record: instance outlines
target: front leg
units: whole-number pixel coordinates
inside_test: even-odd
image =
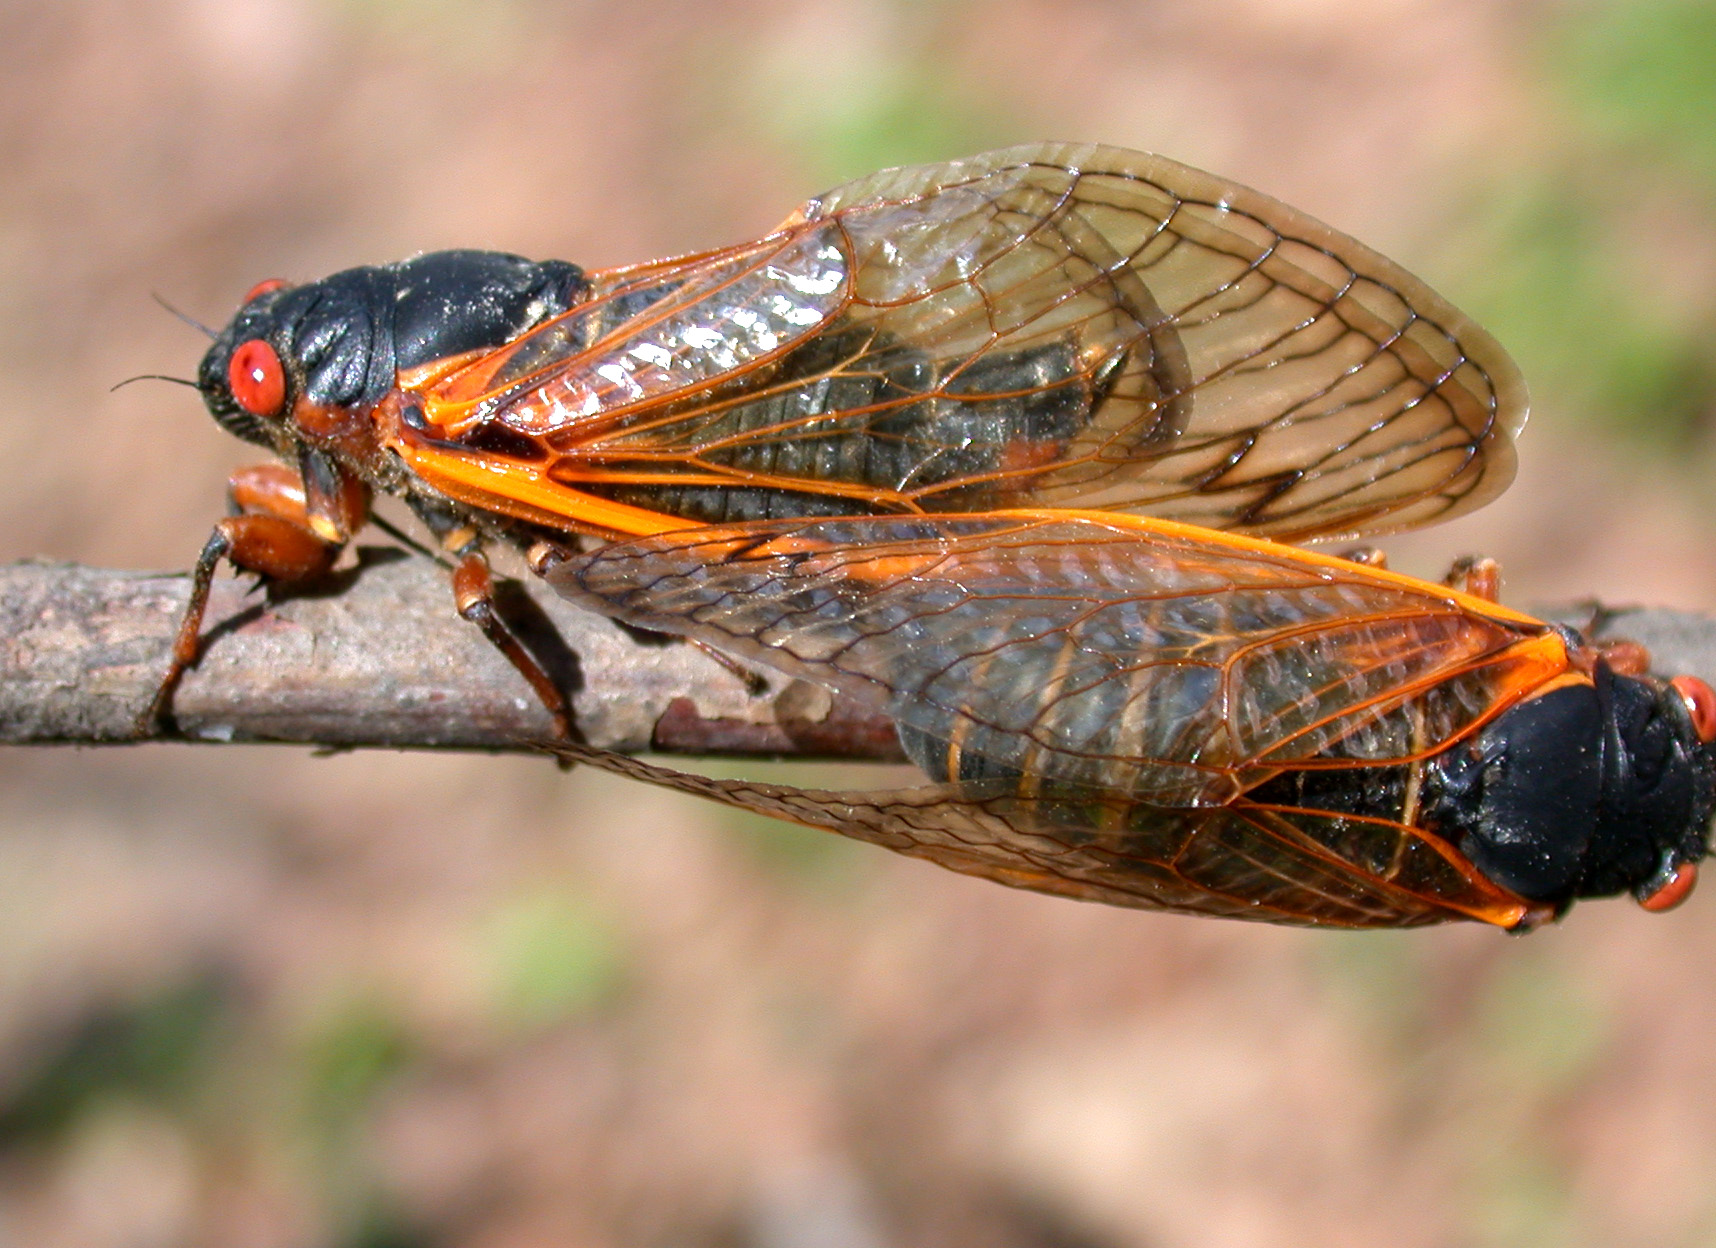
[[[202,627],[213,578],[222,559],[272,582],[297,585],[324,575],[332,566],[352,532],[360,527],[368,508],[368,488],[317,454],[302,473],[276,462],[238,469],[229,480],[229,501],[234,513],[216,524],[193,569],[191,594],[174,643],[169,667],[137,725],[138,736],[149,735],[165,715],[181,677],[199,658]]]

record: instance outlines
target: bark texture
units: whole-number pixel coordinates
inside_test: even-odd
[[[217,579],[205,623],[203,656],[176,690],[170,720],[140,734],[136,724],[162,677],[189,588],[188,577],[29,561],[0,567],[0,744],[113,744],[147,740],[286,742],[340,748],[373,747],[526,750],[550,734],[549,718],[516,671],[454,610],[446,573],[424,559],[367,551],[359,565],[312,591],[270,596],[235,578]],[[501,581],[498,596],[503,613],[573,701],[584,742],[610,750],[893,759],[902,757],[887,720],[839,705],[819,689],[772,675],[762,693],[703,651],[681,642],[634,633],[554,598],[543,586]]]

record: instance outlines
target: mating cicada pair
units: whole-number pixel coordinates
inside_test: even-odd
[[[1655,679],[1633,651],[1605,653],[1569,630],[1498,605],[1491,584],[1440,586],[1289,543],[1370,536],[1462,514],[1506,487],[1527,399],[1517,371],[1497,343],[1419,281],[1368,248],[1263,195],[1157,157],[1095,146],[1037,145],[871,176],[810,201],[762,239],[697,255],[604,271],[465,250],[254,289],[203,360],[198,384],[218,422],[284,461],[235,476],[235,511],[210,538],[157,712],[196,650],[208,583],[221,559],[287,582],[323,573],[365,519],[374,490],[400,495],[456,561],[455,594],[566,727],[565,698],[491,610],[485,545],[517,544],[558,592],[622,621],[695,639],[757,667],[818,683],[888,715],[928,783],[902,791],[835,793],[707,779],[568,745],[600,765],[788,819],[836,830],[1012,885],[1114,903],[1292,923],[1369,927],[1469,918],[1526,929],[1583,897],[1630,891],[1649,909],[1667,908],[1689,892],[1716,804],[1716,695],[1699,679]]]

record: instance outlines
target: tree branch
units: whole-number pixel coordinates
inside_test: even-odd
[[[139,737],[134,727],[167,667],[170,645],[190,589],[187,576],[126,572],[33,561],[0,566],[0,744],[127,743],[140,740],[271,741],[335,747],[441,748],[527,751],[550,735],[549,718],[520,675],[455,611],[446,572],[425,560],[365,548],[358,567],[313,590],[268,598],[240,579],[217,580],[205,621],[203,657],[175,691],[172,722]],[[889,721],[835,701],[815,687],[771,675],[766,693],[754,695],[743,678],[692,645],[634,633],[555,598],[544,586],[502,581],[496,591],[503,614],[574,701],[577,725],[586,743],[612,750],[900,759]]]
[[[269,599],[239,579],[217,581],[205,625],[205,655],[176,691],[173,723],[136,736],[134,725],[161,677],[190,585],[186,576],[126,572],[41,562],[0,565],[0,744],[125,743],[139,740],[272,741],[332,747],[440,748],[527,751],[549,735],[549,719],[516,671],[454,610],[446,575],[426,560],[365,548],[358,567],[313,590]],[[557,599],[541,585],[502,582],[502,611],[573,700],[585,743],[612,750],[900,760],[891,724],[806,684],[770,674],[768,691],[753,695],[742,677],[691,645],[634,633]],[[1716,684],[1716,618],[1658,608],[1603,611],[1596,635],[1632,638],[1650,647],[1659,672],[1696,674]],[[1593,608],[1586,603],[1549,614],[1577,626],[1590,622]]]

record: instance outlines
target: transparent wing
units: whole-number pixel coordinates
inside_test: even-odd
[[[1512,437],[1525,417],[1526,395],[1516,369],[1493,340],[1418,280],[1372,250],[1265,196],[1162,158],[1106,147],[1038,144],[940,165],[885,171],[808,202],[772,236],[724,251],[599,275],[592,301],[426,389],[428,419],[454,437],[495,425],[522,436],[548,480],[709,521],[861,511],[969,511],[1028,506],[1109,507],[1279,538],[1377,533],[1442,519],[1486,502],[1512,478]],[[484,454],[508,454],[505,441],[487,437]]]
[[[1539,913],[1486,880],[1437,839],[1405,825],[1374,822],[1364,826],[1319,812],[1282,810],[1246,805],[1191,811],[1153,808],[1111,797],[1076,804],[1032,801],[1001,793],[986,797],[973,785],[938,785],[895,791],[828,792],[764,783],[713,779],[582,746],[555,746],[561,753],[612,772],[807,826],[825,828],[963,873],[1034,891],[1109,904],[1303,926],[1368,928],[1417,926],[1471,917],[1509,928]]]
[[[548,576],[557,592],[631,624],[690,637],[851,696],[895,719],[910,753],[938,779],[1006,775],[1180,809],[1227,805],[1284,768],[1382,766],[1432,754],[1566,668],[1565,647],[1548,626],[1427,584],[1282,546],[1144,519],[1051,511],[943,517],[877,517],[694,530],[599,549],[558,567]]]

